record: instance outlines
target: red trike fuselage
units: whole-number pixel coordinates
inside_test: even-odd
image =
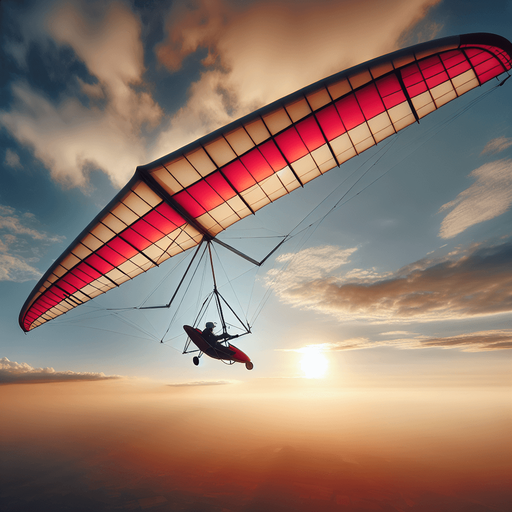
[[[229,343],[225,344],[217,342],[214,345],[206,340],[203,336],[201,331],[185,324],[183,327],[185,331],[194,344],[197,346],[200,351],[215,359],[244,363],[250,363],[251,361],[247,355],[235,346]]]

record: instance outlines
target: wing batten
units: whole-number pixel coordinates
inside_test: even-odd
[[[20,314],[20,324],[25,332],[115,287],[200,242],[203,237],[214,237],[229,226],[387,138],[468,91],[511,69],[512,44],[502,37],[486,34],[470,34],[451,37],[418,45],[373,60],[319,81],[236,121],[149,164],[139,167],[131,180],[70,246],[43,277],[25,303]]]
[[[193,225],[203,235],[208,235],[207,230],[197,221],[195,216],[189,214],[189,213],[180,203],[176,201],[175,196],[171,196],[166,189],[162,187],[160,183],[149,173],[140,170],[140,176],[153,190],[158,191],[159,196],[179,215],[183,218],[183,220]]]

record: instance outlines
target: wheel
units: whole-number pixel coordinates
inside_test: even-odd
[[[254,366],[252,362],[248,361],[250,362],[246,362],[245,365],[248,370],[252,370]]]
[[[199,359],[196,355],[195,357],[194,355],[193,360],[194,365],[198,366],[199,364]]]

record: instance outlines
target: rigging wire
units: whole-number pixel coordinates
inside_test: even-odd
[[[198,310],[200,301],[202,300],[204,287],[205,287],[207,273],[208,265],[208,258],[205,257],[203,265],[202,275],[196,302],[196,310]],[[206,248],[205,250],[205,255],[206,253]]]
[[[453,114],[440,123],[429,128],[423,133],[417,135],[408,145],[411,149],[399,160],[382,174],[367,185],[353,196],[343,203],[341,202],[361,179],[376,165],[389,150],[398,139],[397,137],[387,141],[382,147],[382,153],[377,159],[343,195],[331,209],[326,214],[316,221],[305,227],[305,230],[317,222],[321,223],[327,216],[339,206],[341,206],[357,196],[387,174],[413,153],[419,149],[450,124],[464,114],[506,82],[510,76],[509,74],[502,82],[483,92]],[[289,234],[290,238],[294,236],[292,233],[299,226],[325,202],[330,197],[338,191],[340,187],[344,185],[346,181],[361,169],[369,160],[378,154],[371,156],[344,180],[331,192],[324,199],[295,226]]]
[[[301,230],[294,234],[293,232],[309,217],[317,210],[351,178],[363,168],[369,161],[380,153],[385,154],[395,142],[396,139],[386,141],[379,149],[376,155],[371,155],[365,160],[351,173],[317,205],[301,219],[287,235],[281,237],[290,240],[312,228],[316,223],[320,223],[331,213],[332,208],[319,219],[311,223]],[[260,302],[256,307],[254,315],[251,321],[251,325],[253,325],[271,294],[271,286],[267,285],[267,290]],[[346,196],[350,191],[371,169],[382,157],[382,156],[366,170],[352,185],[343,195],[342,198]],[[300,244],[300,248],[306,243],[307,239]],[[253,287],[251,293],[251,300],[255,284],[253,282]],[[278,276],[276,275],[272,282],[275,282]],[[283,270],[287,268],[289,264],[286,264]]]
[[[245,239],[265,239],[278,238],[282,239],[282,238],[287,235],[275,235],[271,236],[240,236],[236,237],[230,236],[232,237],[227,236],[223,236],[223,240],[231,240],[238,239],[236,240]]]
[[[264,296],[257,309],[251,323],[253,326],[270,297],[272,285],[275,284],[283,273],[297,257],[298,253],[322,223],[331,213],[340,208],[359,195],[390,172],[402,162],[450,124],[468,111],[505,83],[510,78],[509,74],[504,80],[490,89],[482,93],[441,123],[433,126],[423,133],[410,143],[409,147],[418,144],[418,140],[421,138],[419,145],[414,146],[411,150],[392,166],[352,196],[345,201],[343,201],[350,192],[355,186],[384,156],[398,139],[396,137],[382,147],[383,151],[373,164],[369,167],[328,211],[319,219],[311,223],[297,233],[293,234],[295,230],[342,186],[346,181],[363,167],[369,161],[371,157],[364,162],[348,177],[344,180],[320,203],[297,224],[288,235],[288,240],[303,232],[309,234],[304,236],[295,253],[277,273],[273,280],[267,284],[267,291]]]
[[[240,310],[244,312],[244,318],[246,323],[248,323],[247,315],[246,315],[244,310],[236,293],[232,284],[232,280],[230,280],[221,260],[215,247],[213,247],[214,252],[217,259],[226,279],[227,283],[231,289],[231,290]]]
[[[191,285],[195,275],[206,252],[206,246],[198,263],[196,266],[187,286],[173,316],[172,317],[166,330],[161,338],[160,342],[164,344],[164,339],[168,332],[176,317],[177,316],[183,302]]]
[[[411,146],[421,138],[419,145],[415,146],[392,166],[390,167],[359,191],[345,201],[342,202],[347,193],[341,198],[331,210],[334,211],[362,193],[364,191],[390,172],[412,154],[432,139],[436,135],[437,135],[454,121],[460,117],[494,91],[506,81],[510,77],[507,77],[503,82],[484,92],[472,100],[467,105],[460,109],[451,116],[447,118],[441,123],[430,128],[421,136],[418,135],[414,141],[408,146]]]
[[[256,309],[252,321],[252,326],[259,316],[271,295],[272,285],[277,283],[281,275],[295,259],[298,253],[322,223],[336,208],[336,207],[365,176],[372,170],[391,148],[397,142],[397,137],[383,145],[377,154],[369,157],[360,165],[332,191],[326,197],[322,202],[304,217],[287,236],[290,239],[302,234],[302,238],[294,250],[295,254],[276,274],[270,283],[267,283],[267,290]],[[296,229],[324,203],[344,185],[347,181],[351,177],[367,164],[370,160],[380,154],[373,164],[369,166],[347,190],[337,202],[324,215],[301,230],[294,234],[293,233]]]
[[[84,321],[97,320],[103,318],[110,318],[113,316],[122,323],[131,325],[132,329],[134,329],[145,335],[145,338],[150,338],[154,340],[158,340],[158,336],[150,332],[143,328],[137,323],[131,321],[122,316],[115,314],[118,312],[107,309],[94,306],[93,311],[88,311],[79,315],[56,322],[55,325],[82,325],[81,322]],[[90,327],[88,324],[84,327]],[[117,331],[108,331],[112,333]],[[126,333],[120,333],[124,335]],[[133,337],[133,334],[129,335]]]
[[[144,306],[151,296],[158,291],[158,290],[173,273],[178,270],[178,268],[185,260],[187,256],[185,252],[180,254],[181,258],[167,273],[155,288],[149,292],[145,299],[144,298],[138,307]]]
[[[340,208],[362,193],[386,175],[404,160],[452,122],[464,114],[506,82],[510,78],[509,74],[503,81],[478,96],[441,123],[430,128],[411,142],[408,146],[414,146],[421,137],[419,145],[415,146],[396,163],[353,195],[344,200],[354,188],[378,163],[397,141],[396,137],[382,144],[378,152],[365,160],[297,224],[287,235],[282,235],[251,237],[226,237],[230,239],[257,238],[286,238],[290,240],[302,234],[296,245],[294,256],[288,259],[281,269],[277,271],[271,282],[267,284],[267,290],[256,308],[255,313],[250,325],[253,325],[263,309],[271,294],[272,284],[276,283],[283,273],[296,258],[298,253],[326,218],[334,211]],[[371,159],[380,154],[374,163],[370,165],[326,213],[299,231],[294,232],[352,177],[362,169]],[[156,340],[159,338],[123,316],[118,311],[140,309],[149,299],[164,283],[170,275],[176,271],[186,258],[184,254],[182,259],[171,269],[155,288],[144,298],[139,307],[107,309],[119,319],[152,339]],[[175,320],[205,254],[205,248],[175,312],[164,334],[160,339],[160,343],[164,343],[164,339]],[[241,309],[240,302],[232,286],[232,281],[251,271],[252,268],[232,280],[227,279]],[[206,271],[206,266],[204,266],[200,289],[204,286]],[[105,311],[105,308],[98,307],[96,312]],[[245,313],[246,323],[250,304],[250,300],[248,309]],[[182,335],[169,339],[166,344]],[[250,295],[252,300],[255,282]],[[76,323],[77,319],[71,322],[59,322],[62,323]],[[221,263],[221,266],[227,278],[227,274]],[[109,332],[116,332],[103,329],[95,328]],[[92,313],[86,312],[82,317]],[[136,337],[133,333],[127,336]],[[93,309],[96,305],[90,303]],[[254,230],[262,228],[250,228]],[[221,261],[217,254],[217,259]]]
[[[133,326],[143,334],[147,334],[144,336],[135,334],[133,330],[130,332],[119,332],[121,331],[96,326],[90,323],[84,325],[80,323],[80,319],[74,319],[58,322],[53,325],[57,327],[65,325],[80,325],[80,326],[91,330],[113,334],[121,335],[125,338],[127,337],[137,339],[149,343],[160,343],[158,337],[150,334],[139,328],[137,324]],[[105,318],[110,317],[114,314],[111,312],[98,316],[92,318]],[[171,345],[167,345],[171,348],[177,351],[180,351]],[[85,315],[81,315],[83,320]]]
[[[92,313],[104,313],[92,318],[111,317],[113,316],[122,323],[144,334],[146,338],[139,337],[145,339],[149,338],[163,344],[163,339],[169,330],[175,319],[196,273],[204,256],[206,248],[205,248],[201,257],[191,278],[180,302],[162,338],[157,333],[153,334],[147,330],[142,328],[139,323],[133,321],[123,316],[121,312],[132,310],[139,310],[143,309],[143,305],[149,298],[176,269],[186,259],[184,258],[168,272],[162,281],[150,293],[140,306],[134,306],[126,308],[104,308],[96,305],[90,301],[86,306],[90,307],[94,310]],[[58,322],[62,324],[65,323],[78,324],[86,317],[90,319],[91,317],[91,310],[77,318],[63,322]],[[120,332],[103,329],[108,332]]]
[[[194,321],[193,326],[196,327],[201,323],[211,302],[213,298],[214,292],[213,294],[213,290],[206,298],[203,303]]]

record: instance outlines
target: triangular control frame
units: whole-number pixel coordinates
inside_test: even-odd
[[[211,240],[206,240],[208,250],[213,281],[213,291],[206,297],[194,322],[193,327],[197,328],[207,310],[210,305],[212,300],[214,300],[221,323],[223,334],[227,334],[227,327],[224,315],[223,305],[229,309],[244,330],[245,331],[237,336],[240,337],[251,333],[251,328],[248,322],[244,322],[234,310],[224,297],[220,293],[217,288],[216,278],[211,249]],[[192,340],[188,337],[182,354],[197,352],[201,352],[197,349],[189,349]],[[277,247],[260,263],[247,257],[245,257],[259,266],[277,249]],[[234,250],[235,254],[244,255],[238,251]],[[220,244],[229,248],[231,247],[226,244],[222,243]],[[227,347],[227,341],[220,343],[226,343]],[[190,269],[190,265],[186,270]],[[176,292],[172,297],[176,296]]]

